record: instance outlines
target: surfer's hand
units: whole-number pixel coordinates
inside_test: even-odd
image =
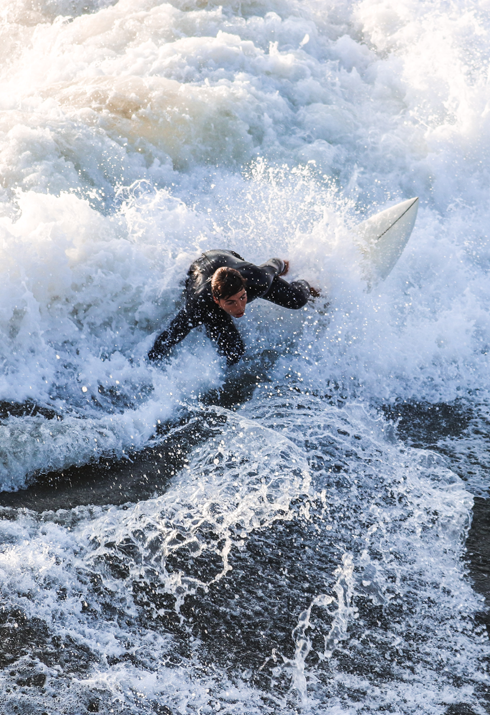
[[[284,267],[282,271],[277,275],[281,276],[285,275],[288,273],[289,269],[289,261],[284,259],[283,258]]]
[[[310,293],[310,295],[312,298],[316,298],[320,297],[321,292],[320,289],[317,289],[310,285],[309,287]]]

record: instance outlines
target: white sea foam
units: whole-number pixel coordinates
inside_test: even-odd
[[[0,398],[3,408],[37,405],[37,415],[3,418],[0,427],[0,482],[4,491],[22,488],[33,475],[145,447],[159,424],[196,408],[197,396],[227,384],[223,363],[197,330],[185,340],[164,369],[147,364],[145,354],[179,306],[181,286],[190,262],[204,250],[223,246],[259,263],[275,255],[291,259],[290,279],[303,277],[322,289],[322,297],[302,311],[288,312],[260,300],[252,304],[239,324],[248,348],[246,361],[233,377],[260,382],[251,400],[234,414],[222,408],[208,408],[225,421],[218,442],[206,439],[190,455],[189,468],[174,477],[166,494],[126,507],[84,507],[56,514],[6,513],[1,525],[1,582],[7,608],[43,622],[45,643],[55,636],[90,663],[77,682],[48,655],[36,664],[48,678],[45,694],[10,692],[4,706],[46,709],[46,694],[59,696],[68,711],[93,694],[117,712],[144,712],[166,704],[175,713],[217,712],[352,712],[362,691],[366,713],[388,706],[405,713],[444,713],[449,704],[468,703],[479,713],[479,660],[486,648],[471,619],[482,603],[472,591],[460,561],[472,500],[450,466],[468,462],[472,489],[486,490],[486,443],[478,438],[488,410],[489,248],[488,7],[483,3],[252,0],[222,3],[187,0],[4,0],[0,15]],[[412,238],[389,278],[367,294],[352,228],[370,214],[418,194],[421,206]],[[443,434],[439,441],[448,460],[399,444],[392,425],[377,412],[381,404],[455,402],[472,412],[467,441]],[[243,652],[263,654],[263,669],[240,663],[227,670],[211,666],[214,639],[224,639],[231,661],[242,632],[235,629],[234,616],[243,624]],[[390,690],[382,693],[364,667],[363,652],[375,643],[392,669]],[[198,594],[215,635],[202,631],[185,602]],[[274,608],[285,582],[295,617],[286,628]],[[282,646],[258,646],[259,627],[247,625],[251,611],[266,633],[270,621]],[[394,619],[390,628],[372,619],[382,611]],[[267,695],[260,682],[261,672],[271,675]],[[256,560],[269,587],[256,579]],[[277,562],[281,579],[268,569]],[[303,549],[294,529],[304,532]]]

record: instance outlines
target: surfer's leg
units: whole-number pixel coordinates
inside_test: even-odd
[[[261,297],[283,307],[291,309],[298,309],[304,306],[307,302],[310,295],[310,285],[304,280],[300,280],[289,283],[280,277],[275,277],[268,292]]]
[[[223,315],[215,319],[211,322],[205,322],[206,333],[211,340],[216,343],[219,354],[226,357],[228,365],[236,364],[245,352],[245,347],[242,339],[231,317],[223,311]]]

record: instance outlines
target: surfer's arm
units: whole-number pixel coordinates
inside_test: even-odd
[[[294,281],[290,283],[279,277],[275,277],[268,292],[262,297],[267,300],[283,307],[296,310],[305,306],[311,294],[311,288],[307,281],[303,280]]]
[[[259,297],[263,297],[269,291],[274,280],[287,271],[288,263],[279,258],[272,258],[260,266],[250,263],[246,263],[238,269],[247,283],[246,288],[249,302]]]
[[[289,283],[281,278],[289,272],[289,261],[277,258],[273,258],[261,267],[270,266],[278,270],[271,283],[269,291],[262,297],[284,307],[295,309],[303,307],[309,298],[316,298],[320,296],[320,290],[312,286],[305,280],[299,280]]]
[[[184,339],[190,331],[198,324],[189,314],[186,309],[182,309],[172,321],[167,329],[160,334],[156,339],[154,344],[148,355],[149,360],[154,361],[160,360],[168,355],[172,347]]]
[[[204,321],[206,332],[208,336],[216,345],[219,354],[226,357],[228,366],[235,364],[240,360],[245,351],[245,346],[241,337],[231,317],[221,310],[217,314],[215,313],[210,315],[208,320]]]
[[[220,310],[218,314],[211,315],[209,319],[204,321],[207,335],[216,345],[219,354],[225,356],[228,365],[235,365],[240,359],[245,351],[245,346],[239,332],[230,316],[226,314],[224,310]]]
[[[279,276],[284,275],[288,272],[289,266],[289,262],[279,258],[271,258],[265,263],[259,266],[260,270],[267,274],[270,278],[271,283],[274,278]]]

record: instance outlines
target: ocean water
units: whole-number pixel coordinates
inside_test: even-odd
[[[3,0],[0,10],[0,491],[0,705],[4,715],[79,715],[90,712],[136,715],[374,714],[481,715],[489,710],[488,638],[483,587],[475,588],[466,545],[475,503],[489,498],[490,358],[490,111],[489,107],[490,5],[486,0],[226,0]],[[290,278],[306,278],[323,293],[297,313],[256,300],[239,324],[247,346],[246,359],[229,371],[200,331],[193,331],[162,368],[147,363],[146,352],[181,304],[181,285],[189,265],[204,249],[229,248],[258,263],[276,255],[290,260]],[[421,199],[412,239],[389,277],[368,291],[353,227],[365,218],[413,195]],[[485,537],[473,530],[471,544]]]

